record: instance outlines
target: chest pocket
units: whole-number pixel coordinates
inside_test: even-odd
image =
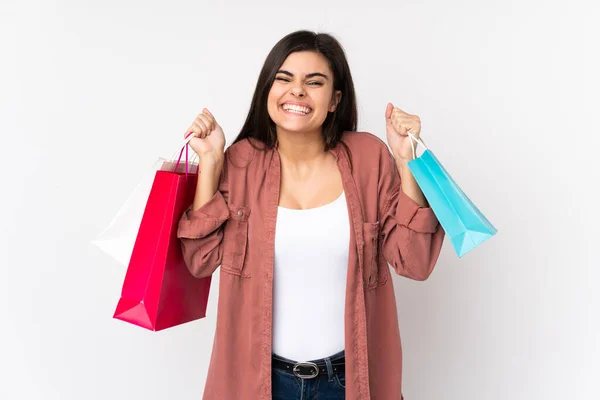
[[[248,241],[248,222],[250,214],[250,208],[242,206],[237,206],[229,204],[230,219],[225,223],[223,242],[223,255],[221,269],[225,272],[232,274],[249,278],[250,274],[242,272],[244,265]]]
[[[386,283],[389,277],[389,267],[382,256],[381,245],[379,238],[380,224],[379,222],[371,223],[366,221],[363,225],[364,250],[363,252],[364,262],[363,275],[364,283],[367,289],[374,289]]]

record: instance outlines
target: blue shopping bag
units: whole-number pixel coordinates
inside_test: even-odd
[[[431,151],[425,145],[421,139],[415,137],[409,132],[413,149],[414,159],[408,162],[409,168],[444,230],[450,239],[456,253],[459,258],[496,234],[497,230],[465,194]],[[414,141],[420,143],[425,150],[421,157],[416,157]]]

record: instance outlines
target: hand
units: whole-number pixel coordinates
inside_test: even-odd
[[[190,127],[183,133],[186,138],[191,131],[194,137],[190,140],[189,144],[200,159],[200,161],[207,159],[218,160],[223,157],[225,142],[225,137],[222,129],[208,109],[204,108],[201,114],[198,115]]]
[[[405,163],[413,159],[413,148],[411,144],[411,139],[408,135],[407,131],[419,139],[421,128],[421,123],[420,118],[416,115],[411,115],[399,109],[394,107],[392,103],[388,103],[386,110],[386,131],[388,144],[396,161],[401,161]],[[414,141],[414,145],[415,151],[418,144]]]

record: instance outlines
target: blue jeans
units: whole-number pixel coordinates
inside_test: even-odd
[[[286,370],[275,368],[272,369],[272,400],[311,400],[315,399],[324,400],[341,400],[345,399],[345,373],[334,373],[330,363],[345,356],[343,351],[326,358],[317,360],[310,360],[314,363],[326,363],[328,371],[327,375],[318,375],[317,377],[309,379],[299,378],[292,373]],[[274,358],[290,362],[295,362],[283,357],[273,354]]]

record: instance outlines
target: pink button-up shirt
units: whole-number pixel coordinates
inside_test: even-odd
[[[274,243],[281,175],[278,149],[256,150],[247,138],[226,149],[223,169],[217,193],[197,211],[188,210],[181,218],[178,232],[186,262],[191,272],[198,277],[210,276],[221,264],[216,334],[204,394],[204,400],[244,400],[271,399],[271,369]],[[346,400],[401,400],[402,354],[395,297],[388,262],[399,275],[417,280],[425,280],[431,274],[442,247],[444,232],[430,208],[421,208],[401,190],[399,172],[386,144],[376,136],[366,132],[345,132],[342,139],[350,153],[340,144],[329,151],[335,156],[341,173],[351,226],[345,308]],[[306,330],[316,340],[327,333],[315,326]],[[251,139],[256,147],[262,148],[261,144]]]

